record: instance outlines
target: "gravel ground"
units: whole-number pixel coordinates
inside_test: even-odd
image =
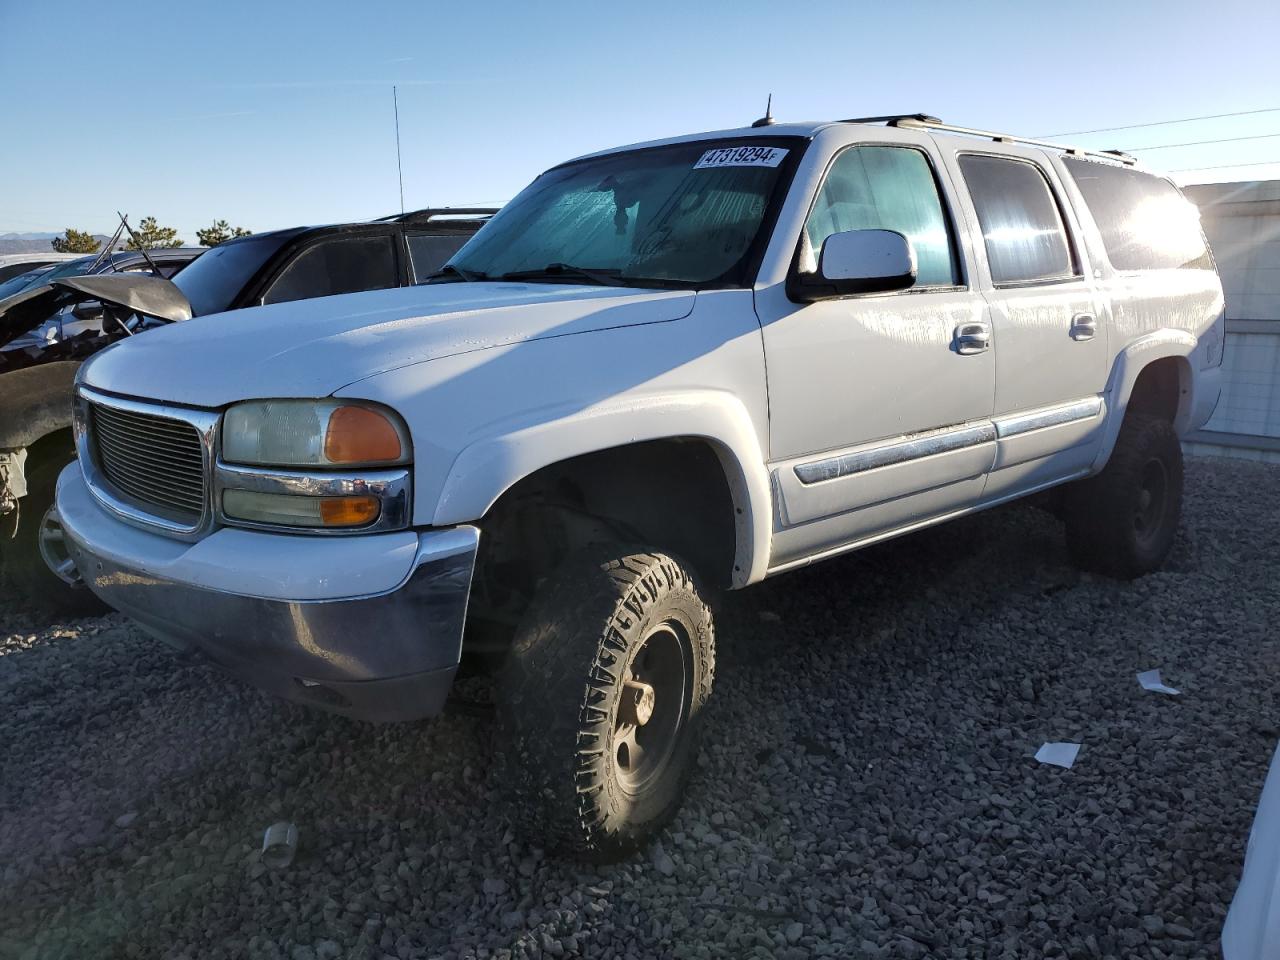
[[[429,724],[366,726],[280,703],[198,667],[185,666],[118,616],[51,625],[0,599],[0,703],[5,745],[0,771],[0,956],[229,958],[622,957],[1211,957],[1239,873],[1245,838],[1278,731],[1280,468],[1235,461],[1190,461],[1186,524],[1168,571],[1129,585],[1083,577],[1070,569],[1057,523],[1021,505],[974,517],[734,594],[720,602],[720,661],[703,759],[682,813],[656,846],[623,865],[586,869],[515,841],[489,765],[492,719],[483,708],[459,709]],[[282,818],[297,823],[302,846],[293,866],[273,873],[256,861],[263,827]],[[1084,743],[1073,770],[1041,766],[1031,756],[1044,740]],[[1158,666],[1183,697],[1143,693],[1134,673]],[[483,701],[483,681],[469,681],[462,692]]]

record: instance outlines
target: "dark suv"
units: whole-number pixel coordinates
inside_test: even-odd
[[[188,300],[194,317],[243,307],[416,284],[439,270],[495,211],[491,209],[428,209],[365,223],[285,229],[229,240],[214,248],[174,280]]]

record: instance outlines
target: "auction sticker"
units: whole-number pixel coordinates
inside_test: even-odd
[[[735,146],[711,149],[705,152],[695,164],[693,169],[728,167],[777,167],[789,151],[785,148],[752,146]]]

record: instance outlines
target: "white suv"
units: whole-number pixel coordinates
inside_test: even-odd
[[[1179,435],[1206,421],[1219,397],[1224,297],[1193,208],[1169,181],[1135,169],[1130,160],[955,127],[917,116],[747,127],[606,151],[549,169],[486,225],[428,285],[252,308],[175,325],[111,346],[83,366],[77,393],[79,463],[61,474],[57,506],[82,573],[95,593],[160,635],[277,694],[359,718],[406,721],[441,711],[461,660],[496,668],[498,745],[520,822],[535,838],[598,860],[621,856],[672,817],[693,764],[699,718],[711,692],[715,649],[707,590],[737,587],[890,537],[1055,486],[1071,552],[1084,567],[1129,579],[1159,567],[1176,533],[1183,485]]]

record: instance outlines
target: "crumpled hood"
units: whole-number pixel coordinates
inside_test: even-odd
[[[214,408],[252,397],[323,397],[350,383],[408,364],[519,342],[678,319],[692,311],[695,293],[607,287],[483,282],[438,284],[321,298],[213,314],[137,335],[96,355],[84,368],[84,380],[91,386],[119,394]]]
[[[113,304],[144,315],[178,323],[191,318],[191,307],[182,291],[168,279],[133,273],[69,277],[26,289],[0,301],[0,345],[8,344],[66,307],[88,300],[96,300]]]

